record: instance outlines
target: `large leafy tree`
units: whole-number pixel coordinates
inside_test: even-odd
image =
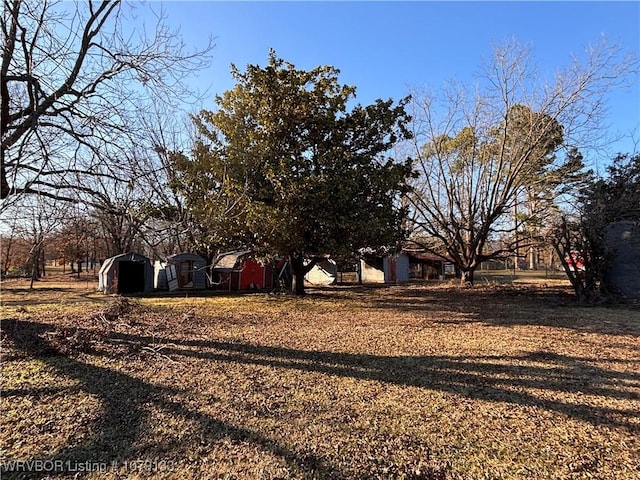
[[[425,246],[436,253],[446,252],[462,272],[462,282],[473,282],[474,272],[483,261],[517,254],[538,241],[542,225],[567,187],[579,180],[583,166],[580,150],[602,144],[599,132],[604,132],[605,96],[611,89],[628,85],[637,69],[637,60],[621,57],[619,49],[603,44],[589,50],[584,62],[576,62],[558,74],[553,82],[539,81],[531,64],[531,53],[513,41],[496,48],[493,59],[487,64],[472,91],[460,85],[453,85],[440,96],[434,94],[414,95],[412,115],[413,150],[420,176],[410,197],[417,236],[431,240]]]
[[[195,119],[200,135],[190,158],[176,154],[176,184],[184,192],[193,215],[219,238],[234,239],[266,253],[284,256],[290,260],[294,274],[293,290],[297,293],[304,293],[303,277],[314,262],[305,264],[305,259],[316,259],[324,255],[350,254],[360,248],[393,245],[402,237],[402,220],[406,211],[396,202],[411,172],[410,161],[399,163],[384,155],[399,141],[407,137],[405,104],[379,100],[371,105],[348,108],[348,103],[355,97],[355,87],[338,84],[338,69],[324,65],[306,72],[281,59],[271,50],[267,67],[249,65],[244,73],[232,67],[237,86],[216,98],[217,110],[201,112]]]

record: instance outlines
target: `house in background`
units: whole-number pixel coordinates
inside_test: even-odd
[[[154,263],[154,288],[161,290],[191,289],[198,290],[205,289],[208,285],[206,269],[208,265],[206,260],[199,255],[185,252],[169,256],[164,260],[159,260]]]
[[[419,280],[442,280],[445,278],[446,270],[446,266],[449,261],[443,256],[422,252],[407,252],[407,256],[409,257],[409,275],[410,279]]]
[[[127,253],[108,258],[103,262],[98,274],[99,280],[98,290],[110,294],[150,293],[153,289],[153,268],[149,259],[145,256],[134,253]]]

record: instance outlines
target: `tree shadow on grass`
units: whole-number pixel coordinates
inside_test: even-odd
[[[581,314],[572,294],[566,288],[512,287],[508,286],[467,288],[459,287],[435,288],[414,285],[410,286],[390,287],[386,290],[380,290],[383,294],[372,296],[365,289],[317,290],[317,295],[327,299],[346,300],[363,300],[370,309],[417,314],[425,314],[438,323],[478,323],[501,326],[545,326],[606,335],[628,335],[640,337],[640,309],[637,305],[625,304],[607,307],[594,307],[593,311],[599,314],[587,316]]]
[[[599,427],[622,429],[635,435],[639,434],[638,412],[640,381],[640,359],[607,359],[608,363],[625,365],[627,372],[596,366],[600,359],[567,355],[544,351],[509,357],[493,356],[386,356],[293,349],[248,343],[147,336],[112,332],[108,342],[163,346],[162,353],[172,359],[192,359],[299,371],[301,374],[310,373],[440,391],[470,399],[538,408]],[[141,455],[137,442],[144,433],[147,413],[145,405],[152,404],[168,415],[196,423],[203,438],[211,442],[225,440],[251,443],[260,449],[282,459],[290,469],[312,478],[349,478],[347,474],[313,453],[293,449],[259,432],[224,422],[173,399],[181,391],[156,385],[120,372],[88,364],[55,351],[46,339],[53,326],[34,322],[9,320],[2,322],[2,333],[9,341],[29,355],[37,357],[67,377],[78,381],[80,390],[97,397],[102,403],[103,410],[92,426],[93,435],[79,445],[70,445],[41,460],[78,462],[97,461],[108,463],[136,459]],[[2,478],[43,478],[46,474],[8,475],[5,471]],[[170,452],[172,447],[157,442],[154,450]],[[15,391],[19,397],[24,391]]]
[[[179,390],[159,386],[110,369],[88,364],[57,352],[46,338],[46,333],[52,329],[51,325],[40,323],[10,319],[1,321],[2,335],[16,348],[20,349],[31,357],[37,358],[63,375],[79,382],[79,387],[70,387],[76,392],[79,388],[86,393],[95,396],[101,401],[102,409],[99,419],[92,425],[92,436],[78,445],[70,445],[45,458],[29,459],[47,462],[51,465],[62,462],[66,466],[68,461],[73,465],[97,462],[108,466],[115,462],[121,466],[124,461],[137,459],[136,442],[143,433],[146,420],[145,405],[151,403],[171,416],[178,417],[197,423],[202,437],[209,441],[228,440],[253,443],[256,447],[283,459],[291,470],[305,473],[314,478],[344,478],[342,473],[312,453],[296,452],[276,441],[257,432],[221,421],[209,415],[190,408],[170,398]],[[65,475],[69,472],[39,472],[31,471],[26,473],[2,471],[2,478],[25,478],[34,479],[47,477],[54,474]],[[6,399],[13,393],[23,397],[27,392],[21,390],[3,392]],[[34,389],[31,394],[38,395],[40,390]]]
[[[164,343],[163,353],[173,358],[186,357],[287,369],[435,390],[459,395],[472,399],[536,407],[598,426],[621,428],[634,433],[640,433],[639,410],[635,408],[624,409],[601,405],[613,401],[625,401],[640,405],[640,372],[640,359],[606,360],[612,363],[633,364],[638,367],[632,372],[623,372],[599,367],[595,365],[600,359],[565,355],[544,351],[513,357],[495,356],[384,356],[300,350],[251,344],[208,340],[187,340],[163,339],[117,334],[121,339],[145,343]],[[597,397],[597,402],[589,401],[586,397]],[[562,400],[567,394],[572,400]]]

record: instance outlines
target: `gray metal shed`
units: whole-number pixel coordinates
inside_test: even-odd
[[[166,267],[174,264],[178,288],[183,289],[191,289],[198,290],[205,289],[208,285],[206,272],[207,262],[204,258],[196,254],[185,252],[169,256],[163,261],[156,261],[154,265],[154,288],[164,290],[170,289],[167,280]]]
[[[147,293],[153,291],[153,270],[150,260],[146,257],[142,255],[134,253],[125,253],[108,258],[103,262],[99,272],[99,283],[98,290],[107,293],[125,294],[134,293]]]
[[[611,265],[605,276],[607,284],[616,291],[628,298],[635,299],[640,299],[640,222],[628,221],[620,221],[607,226],[605,236],[607,247],[612,255]]]

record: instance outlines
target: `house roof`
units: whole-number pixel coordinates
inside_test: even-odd
[[[449,262],[450,260],[442,256],[429,253],[421,252],[405,252],[409,257],[414,258],[418,260],[434,262]]]

